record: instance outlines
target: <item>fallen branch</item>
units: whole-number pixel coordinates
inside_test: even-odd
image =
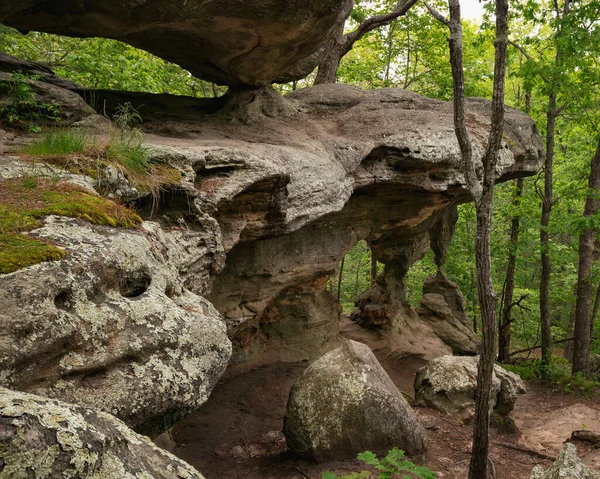
[[[571,435],[570,440],[578,440],[588,442],[596,446],[600,446],[600,434],[589,430],[574,430]]]
[[[537,349],[541,349],[542,345],[537,345],[539,346],[534,346],[529,348],[518,350],[510,353],[509,356],[512,356],[517,354],[526,352],[530,352]],[[575,339],[572,337],[568,338],[553,341],[551,344],[558,344],[572,341]],[[596,337],[591,338],[594,340],[600,339],[600,338]]]
[[[495,442],[494,445],[502,447],[527,454],[531,456],[552,461],[554,461],[558,458],[548,455],[535,450],[511,444],[505,443]]]

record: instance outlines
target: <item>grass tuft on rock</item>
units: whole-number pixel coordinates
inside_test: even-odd
[[[148,191],[157,196],[163,187],[174,186],[181,183],[181,171],[156,162],[152,157],[152,150],[129,137],[116,134],[111,135],[107,138],[95,140],[81,133],[70,130],[52,130],[46,134],[38,141],[24,147],[21,152],[32,161],[40,161],[66,169],[74,174],[82,174],[94,177],[102,176],[102,172],[107,166],[112,165],[121,171],[133,187],[141,191]]]
[[[79,218],[94,224],[136,229],[142,222],[141,218],[133,211],[110,200],[92,194],[81,188],[74,185],[45,178],[26,177],[0,182],[0,274],[6,274],[27,266],[45,261],[61,259],[66,254],[63,250],[43,240],[20,234],[41,226],[41,220],[47,215],[58,215]]]

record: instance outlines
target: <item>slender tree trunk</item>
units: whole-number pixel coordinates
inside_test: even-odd
[[[597,286],[593,309],[592,316],[592,318],[590,326],[590,332],[591,336],[593,336],[595,321],[597,317],[599,308],[600,308],[600,285]]]
[[[506,55],[508,36],[508,0],[496,0],[496,24],[494,82],[492,100],[492,122],[487,146],[482,160],[484,168],[482,181],[478,177],[473,159],[473,151],[466,127],[465,112],[462,27],[459,0],[448,0],[450,15],[449,21],[428,6],[433,15],[447,25],[450,31],[449,44],[453,83],[454,129],[460,148],[465,179],[470,192],[475,202],[477,217],[476,252],[477,285],[482,319],[483,342],[478,366],[472,451],[468,479],[486,479],[488,458],[490,397],[496,348],[496,314],[497,298],[493,289],[491,265],[491,249],[492,209],[497,161],[502,142],[504,122],[504,99],[506,64]]]
[[[591,338],[592,306],[593,287],[591,279],[595,246],[594,240],[596,230],[591,222],[583,229],[579,239],[579,262],[576,307],[574,329],[573,362],[572,372],[588,374],[589,370],[589,358]],[[589,182],[589,191],[584,210],[584,216],[590,220],[595,216],[600,209],[600,141],[591,163]]]
[[[356,268],[355,281],[355,287],[354,296],[355,300],[358,299],[359,276],[362,265],[363,255],[363,251],[361,251],[357,264]]]
[[[512,319],[513,298],[515,283],[516,259],[520,225],[520,213],[516,213],[511,222],[511,230],[509,248],[509,253],[506,272],[504,298],[502,312],[502,317],[499,334],[499,345],[498,362],[509,361],[510,340]],[[513,206],[518,209],[523,191],[523,178],[519,178],[515,187]]]
[[[569,321],[567,331],[567,337],[573,337],[574,332],[575,310],[575,304],[573,304],[571,310],[569,314]],[[564,355],[571,365],[573,361],[573,343],[574,342],[570,341],[566,343],[564,350]],[[576,291],[575,294],[576,297]]]
[[[546,149],[544,176],[544,194],[542,200],[542,209],[540,235],[541,251],[540,303],[542,346],[542,378],[546,379],[547,369],[551,361],[551,327],[549,298],[551,267],[551,262],[549,252],[549,226],[553,200],[553,164],[555,145],[555,132],[557,101],[556,92],[551,92],[549,99],[547,118]]]
[[[318,70],[316,78],[314,82],[315,85],[321,84],[336,83],[337,79],[337,72],[341,60],[345,54],[349,51],[346,47],[343,36],[334,43],[318,66]]]
[[[338,286],[337,295],[338,302],[340,302],[341,296],[342,284],[343,272],[345,260],[345,256],[344,256],[341,261],[339,268]]]
[[[371,268],[370,272],[372,283],[375,283],[377,276],[377,261],[374,253],[372,249],[371,250]]]
[[[491,259],[492,212],[497,161],[502,144],[505,110],[504,101],[508,34],[508,15],[509,7],[508,0],[496,0],[495,64],[494,69],[494,80],[492,100],[492,123],[487,147],[483,158],[484,174],[480,201],[476,201],[477,219],[476,261],[480,304],[482,319],[483,342],[478,367],[472,452],[469,471],[469,479],[486,479],[488,459],[490,399],[492,385],[494,362],[496,355],[496,326],[497,298],[493,289]]]

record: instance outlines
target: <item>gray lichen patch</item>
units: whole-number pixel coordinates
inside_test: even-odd
[[[154,445],[147,437],[138,435],[117,419],[106,413],[33,395],[0,388],[0,476],[13,479],[28,478],[44,479],[48,478],[107,479],[203,479],[202,475],[190,466]]]

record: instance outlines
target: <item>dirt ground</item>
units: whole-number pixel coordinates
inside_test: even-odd
[[[193,465],[209,479],[318,479],[325,470],[343,473],[365,469],[358,461],[339,463],[316,464],[297,457],[287,450],[285,439],[281,433],[288,393],[295,380],[308,364],[279,363],[270,365],[224,381],[217,385],[208,402],[197,412],[173,428],[173,438],[176,444],[171,452]],[[555,457],[572,430],[584,428],[600,432],[600,405],[597,398],[588,398],[575,394],[566,394],[546,386],[528,384],[528,393],[520,397],[512,414],[519,431],[512,430],[504,424],[494,423],[491,433],[490,462],[490,476],[499,479],[528,479],[535,464],[542,464],[545,468],[552,463],[543,456]],[[427,430],[430,443],[428,466],[436,472],[439,479],[466,479],[470,454],[472,427],[455,421],[432,410],[418,407],[417,412]],[[412,395],[414,374],[426,362],[415,355],[393,361],[379,356],[380,361],[400,390]],[[585,462],[594,467],[600,467],[600,451],[578,441],[576,445]]]

